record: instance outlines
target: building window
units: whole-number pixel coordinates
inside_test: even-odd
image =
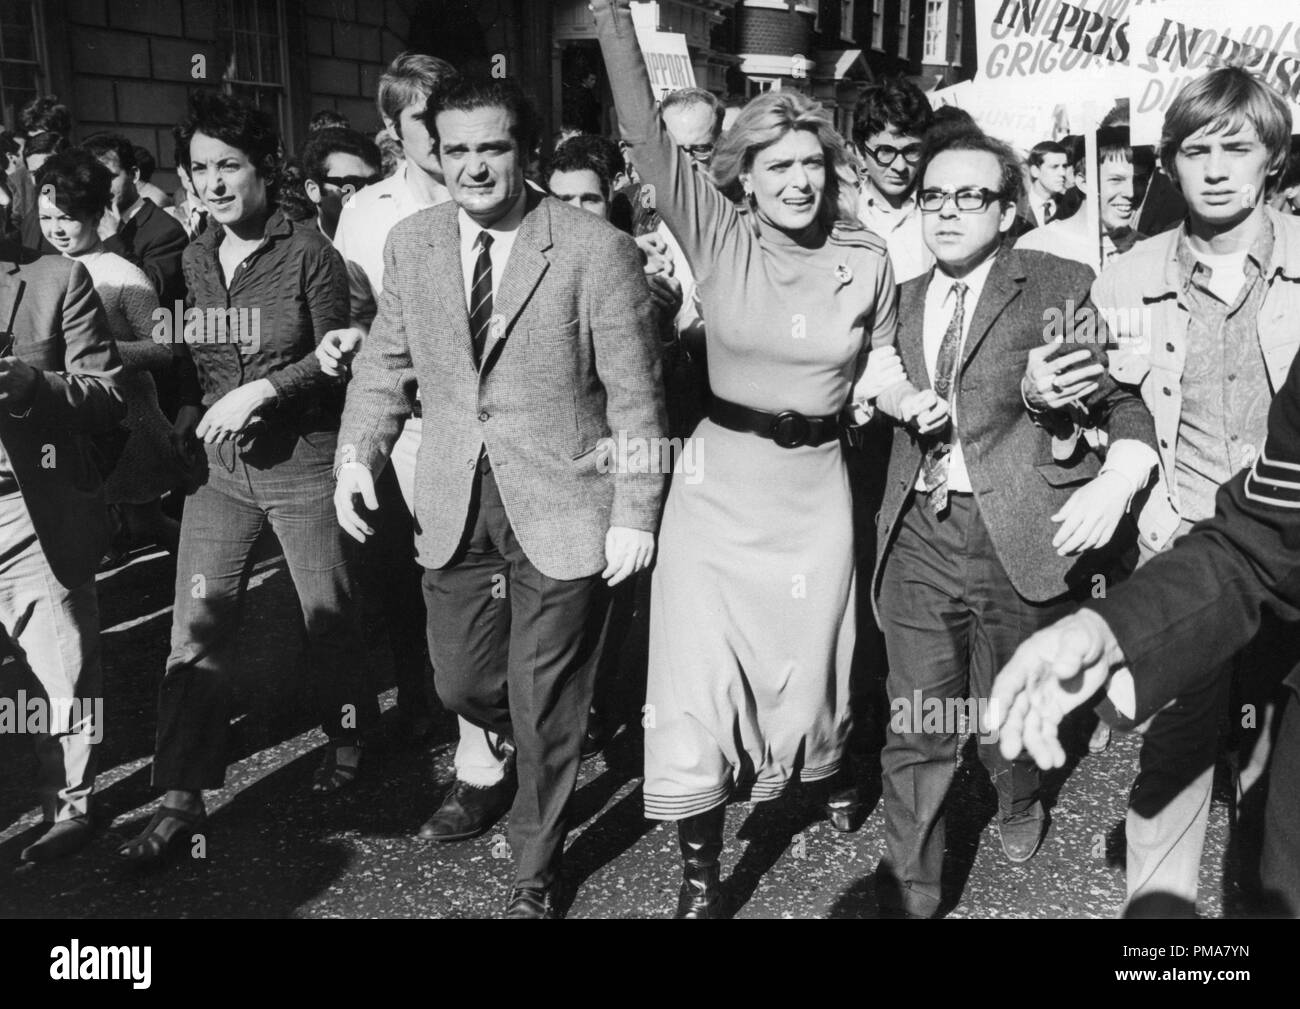
[[[43,39],[41,34],[37,5],[31,0],[3,0],[0,4],[0,104],[3,110],[3,122],[18,130],[18,115],[23,106],[45,90],[42,68]]]
[[[926,12],[922,63],[937,64],[946,63],[947,17],[947,0],[926,0]]]
[[[279,0],[227,0],[225,37],[228,53],[225,70],[222,77],[224,90],[249,100],[272,114],[287,149],[294,150],[289,102],[283,2]]]
[[[762,93],[781,90],[781,82],[779,78],[747,77],[746,97],[751,98]]]
[[[910,22],[910,0],[899,0],[899,12],[897,54],[899,58],[907,59],[908,55],[909,32]]]
[[[872,48],[882,52],[884,48],[884,0],[872,0]]]
[[[962,60],[962,48],[964,24],[963,19],[963,8],[961,4],[957,4],[955,9],[954,30],[951,65],[960,67]]]
[[[840,0],[840,35],[842,40],[852,42],[854,38],[854,28],[855,0]]]

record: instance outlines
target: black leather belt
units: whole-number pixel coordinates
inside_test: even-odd
[[[711,401],[708,417],[717,424],[731,430],[752,433],[771,440],[784,449],[803,446],[818,446],[837,439],[842,428],[839,415],[809,417],[793,411],[773,413],[752,409],[715,397]]]

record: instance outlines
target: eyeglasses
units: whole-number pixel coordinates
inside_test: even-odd
[[[321,179],[321,183],[335,186],[339,188],[352,187],[354,193],[379,180],[377,176],[327,176]]]
[[[886,145],[877,146],[874,150],[864,144],[862,149],[868,154],[882,167],[889,167],[896,159],[901,154],[907,164],[914,165],[919,162],[921,155],[921,144],[913,144],[901,149]]]
[[[992,202],[1002,199],[1004,194],[999,191],[993,191],[986,188],[967,187],[956,191],[933,188],[922,190],[918,195],[918,205],[922,212],[936,213],[941,211],[950,198],[959,212],[981,212]]]

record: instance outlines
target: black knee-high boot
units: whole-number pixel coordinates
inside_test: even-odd
[[[679,920],[721,917],[722,903],[719,862],[722,848],[725,805],[720,805],[704,813],[678,821],[679,839],[683,860],[683,879],[676,916]]]

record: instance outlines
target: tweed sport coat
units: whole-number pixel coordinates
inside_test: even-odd
[[[1072,302],[1077,311],[1090,311],[1089,292],[1094,275],[1090,267],[1044,253],[1002,247],[977,302],[963,350],[957,386],[957,425],[975,499],[1000,561],[1019,595],[1041,603],[1089,582],[1091,574],[1109,567],[1119,543],[1075,557],[1059,557],[1050,543],[1059,526],[1050,519],[1078,489],[1098,474],[1101,463],[1080,439],[1075,455],[1063,462],[1053,459],[1051,432],[1033,420],[1022,401],[1020,386],[1030,349],[1044,344],[1050,319]],[[878,516],[877,558],[873,587],[873,603],[879,591],[881,575],[907,502],[912,498],[923,456],[922,445],[909,428],[896,427],[883,505]],[[1132,438],[1156,448],[1152,418],[1139,397],[1107,376],[1085,403],[1092,418],[1114,440]],[[909,377],[920,390],[931,386],[923,348],[925,295],[931,272],[901,285],[899,304],[898,352]],[[1104,333],[1091,346],[1097,359],[1104,362]]]
[[[125,416],[126,408],[116,381],[122,365],[108,330],[101,303],[85,267],[61,256],[39,257],[11,242],[0,246],[0,325],[6,327],[0,341],[13,348],[8,352],[39,371],[31,408],[20,416],[0,408],[0,437],[43,551],[56,578],[67,588],[76,588],[94,576],[108,542],[109,530],[101,478],[89,452],[89,437],[109,430]]]
[[[615,525],[655,532],[665,487],[664,475],[619,465],[601,439],[658,439],[667,433],[655,315],[635,243],[602,219],[530,190],[524,215],[493,304],[499,323],[489,338],[480,370],[475,368],[459,247],[458,206],[452,202],[411,215],[393,227],[385,249],[385,281],[375,322],[354,364],[339,435],[338,466],[352,459],[379,473],[420,390],[423,419],[414,490],[417,555],[422,566],[437,569],[453,562],[466,530],[480,449],[485,446],[514,532],[532,564],[557,580],[587,577],[604,570],[606,532]]]

